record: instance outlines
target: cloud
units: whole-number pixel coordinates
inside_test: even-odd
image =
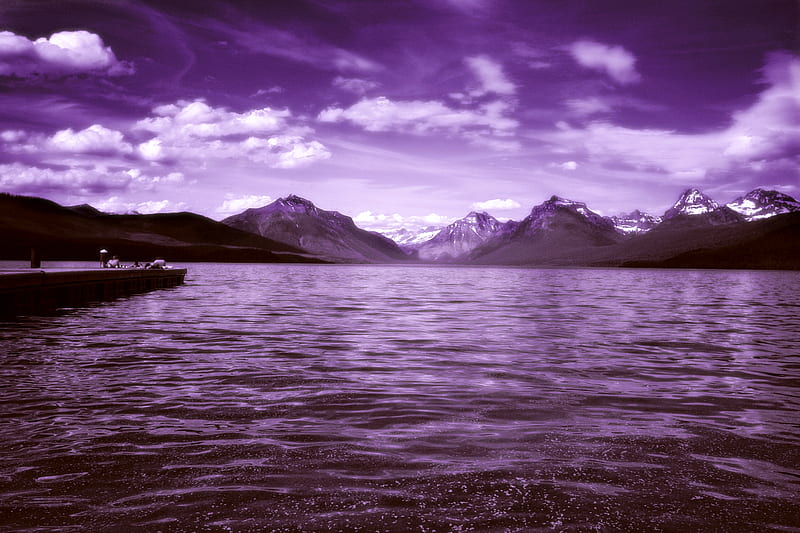
[[[331,154],[323,144],[317,141],[306,141],[300,136],[274,136],[266,139],[251,137],[240,143],[243,153],[253,160],[266,163],[275,168],[293,168],[306,166],[316,161],[330,158]]]
[[[516,201],[512,199],[498,199],[500,198],[480,202],[476,202],[472,204],[473,209],[484,211],[485,210],[509,210],[518,208],[522,206]]]
[[[597,114],[608,113],[613,110],[613,106],[605,99],[594,97],[589,97],[587,98],[566,100],[566,107],[574,114],[580,116],[587,116]]]
[[[168,200],[154,200],[139,202],[127,202],[115,195],[110,198],[94,203],[94,207],[102,212],[120,214],[148,214],[187,211],[188,205],[184,202],[175,202]]]
[[[445,226],[454,220],[450,217],[442,216],[435,213],[421,216],[403,216],[397,213],[391,215],[381,214],[376,214],[369,211],[364,211],[353,217],[354,222],[360,227],[374,231],[389,231],[403,228],[413,231],[418,231],[424,228],[428,228],[432,226],[441,227]]]
[[[613,46],[591,41],[577,41],[570,46],[569,50],[575,60],[582,66],[596,71],[605,72],[608,76],[621,85],[633,84],[639,82],[642,78],[635,68],[636,60],[634,55],[621,46]]]
[[[38,166],[15,162],[0,165],[0,190],[11,193],[44,196],[55,194],[67,194],[71,196],[93,196],[112,193],[128,193],[134,191],[155,191],[164,185],[173,186],[186,182],[184,175],[179,172],[172,172],[162,175],[151,175],[136,168],[109,167],[102,165],[84,165],[80,164],[51,166]]]
[[[549,167],[558,168],[564,170],[573,171],[577,169],[579,165],[576,161],[566,161],[561,163],[552,163],[548,164]]]
[[[751,106],[733,113],[730,125],[722,130],[701,133],[684,133],[668,130],[627,128],[604,122],[593,122],[582,128],[575,128],[561,122],[557,131],[550,135],[550,140],[570,152],[586,154],[592,162],[609,168],[622,165],[632,169],[671,175],[685,182],[688,177],[697,182],[735,177],[741,175],[768,177],[782,172],[784,177],[800,175],[800,122],[797,118],[800,114],[800,59],[788,53],[778,53],[768,56],[764,70],[767,86]]]
[[[136,183],[137,179],[126,171],[120,170],[111,171],[102,167],[74,167],[63,169],[57,169],[46,167],[29,166],[21,163],[11,163],[9,164],[0,164],[0,187],[3,191],[18,194],[26,194],[39,195],[55,193],[86,194],[90,195],[106,193],[113,191],[127,191]]]
[[[394,101],[384,97],[362,99],[348,108],[328,108],[319,113],[318,120],[322,122],[349,122],[371,132],[393,131],[423,135],[435,133],[448,132],[465,138],[476,144],[491,145],[491,137],[507,137],[513,134],[519,124],[516,120],[507,116],[510,105],[500,100],[481,105],[476,109],[454,109],[439,101]]]
[[[315,140],[308,140],[303,136],[313,131],[308,127],[291,124],[292,116],[288,109],[276,110],[268,107],[250,110],[239,113],[211,106],[202,100],[193,100],[158,106],[153,109],[153,116],[140,120],[134,125],[134,129],[151,133],[155,136],[139,144],[136,149],[142,158],[151,161],[225,159],[245,159],[275,168],[297,168],[328,158],[332,155],[323,144]]]
[[[338,75],[332,82],[334,87],[359,95],[362,95],[380,86],[379,82],[357,78],[345,78]]]
[[[465,62],[477,78],[480,83],[480,88],[470,92],[474,96],[480,96],[491,93],[499,95],[513,95],[516,91],[517,86],[507,78],[500,64],[485,55],[481,55],[466,58]]]
[[[0,133],[0,140],[6,143],[16,143],[22,140],[27,136],[26,132],[22,130],[5,130]]]
[[[118,61],[110,47],[105,46],[101,37],[85,30],[56,32],[48,38],[41,37],[33,41],[9,31],[0,31],[0,75],[26,78],[39,75],[56,76],[91,73],[115,76],[133,74],[133,69],[130,64]]]
[[[216,138],[240,134],[267,133],[277,131],[286,127],[286,119],[292,116],[288,109],[276,110],[268,107],[237,113],[220,108],[213,108],[200,99],[192,101],[180,101],[176,104],[158,106],[153,110],[157,117],[149,117],[135,123],[135,129],[150,131],[164,137],[183,137]]]
[[[245,211],[246,209],[262,207],[271,203],[273,199],[269,196],[263,195],[251,195],[237,196],[230,193],[225,195],[225,199],[221,205],[216,208],[216,213],[227,216],[239,213]]]
[[[48,141],[49,145],[54,149],[61,152],[80,153],[117,153],[124,154],[133,152],[132,146],[124,140],[124,136],[121,132],[109,129],[98,124],[94,124],[82,130],[76,132],[70,128],[56,132]]]
[[[310,33],[303,33],[297,27],[286,30],[246,21],[249,17],[242,14],[234,26],[220,21],[206,21],[209,28],[225,35],[241,47],[254,54],[261,54],[310,65],[323,70],[336,70],[342,72],[373,72],[382,70],[382,66],[366,57],[325,42]]]

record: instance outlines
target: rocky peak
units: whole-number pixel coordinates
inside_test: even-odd
[[[550,220],[554,218],[557,212],[562,211],[568,212],[579,215],[594,225],[606,228],[610,226],[613,230],[613,224],[611,220],[596,213],[590,210],[585,203],[575,201],[567,199],[554,195],[548,200],[536,206],[532,209],[530,215],[522,222],[533,228],[548,225]]]
[[[779,191],[756,188],[745,195],[736,199],[726,206],[745,217],[746,220],[754,220],[766,218],[780,214],[797,211],[800,211],[800,203],[792,197]]]
[[[295,212],[310,212],[315,213],[317,210],[316,206],[310,201],[306,199],[293,194],[286,197],[278,199],[275,203],[279,206]]]
[[[648,231],[653,228],[661,222],[661,217],[654,216],[636,209],[632,212],[611,217],[611,219],[617,229],[622,232],[627,234],[636,233],[643,233]]]
[[[719,204],[696,188],[690,188],[685,191],[670,209],[666,211],[663,217],[665,219],[670,219],[682,214],[692,216],[713,212],[720,208]]]

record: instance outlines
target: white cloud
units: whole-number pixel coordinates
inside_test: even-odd
[[[75,131],[70,128],[56,132],[49,140],[49,145],[57,151],[76,153],[129,153],[133,150],[131,145],[124,140],[124,136],[121,132],[109,129],[98,124],[94,124],[81,131]]]
[[[330,158],[331,154],[323,144],[317,141],[306,141],[300,136],[280,135],[267,138],[250,137],[238,145],[241,149],[241,154],[246,156],[255,161],[266,163],[275,168],[293,168],[306,166],[317,161]]]
[[[477,78],[480,83],[480,88],[470,93],[474,96],[481,96],[489,93],[493,93],[499,95],[513,95],[516,91],[516,85],[507,78],[500,64],[485,55],[480,55],[466,58],[465,62]]]
[[[439,132],[447,132],[464,137],[476,144],[491,144],[488,140],[492,137],[510,137],[519,125],[518,121],[507,116],[511,105],[502,101],[495,101],[484,104],[474,110],[452,108],[439,101],[394,101],[384,97],[362,99],[348,108],[328,108],[319,113],[318,118],[321,122],[339,122],[348,121],[372,132],[393,131],[417,134],[427,134]],[[513,143],[507,143],[506,148]]]
[[[427,227],[434,226],[445,226],[454,220],[450,217],[443,216],[433,213],[420,216],[403,216],[397,213],[389,215],[385,214],[376,214],[369,211],[365,211],[356,215],[353,219],[360,227],[374,231],[389,231],[403,228],[414,231],[420,230]]]
[[[480,202],[476,202],[472,204],[473,209],[482,210],[508,210],[518,208],[522,206],[516,201],[512,199],[498,199],[500,198]]]
[[[769,85],[759,96],[754,104],[733,114],[731,124],[725,129],[702,133],[682,133],[669,130],[627,128],[604,122],[593,122],[583,128],[575,128],[561,122],[556,132],[550,135],[550,141],[571,152],[588,154],[593,163],[609,165],[623,164],[635,169],[652,170],[678,177],[693,176],[697,182],[727,171],[759,173],[767,177],[770,171],[790,172],[795,176],[800,162],[800,87],[800,59],[789,54],[775,54],[769,57],[764,71]]]
[[[9,31],[0,31],[0,75],[24,77],[40,75],[62,75],[86,73],[99,73],[111,75],[121,75],[130,74],[134,71],[129,64],[118,61],[110,47],[105,46],[101,37],[85,30],[56,32],[48,38],[41,37],[33,41]]]
[[[15,143],[20,141],[26,137],[26,132],[19,130],[5,130],[0,133],[0,140],[1,140],[7,143]]]
[[[137,122],[133,128],[153,132],[164,138],[177,138],[184,139],[188,137],[205,138],[216,138],[233,135],[268,133],[278,131],[286,127],[286,119],[292,115],[287,109],[277,110],[268,107],[237,113],[220,108],[213,108],[200,99],[193,101],[180,101],[176,104],[158,106],[153,110],[157,117],[149,117]]]
[[[104,200],[94,203],[94,207],[99,210],[107,213],[126,214],[138,213],[139,214],[148,214],[187,211],[188,205],[184,202],[175,202],[168,200],[153,200],[141,202],[126,202],[117,196],[113,196]]]
[[[217,207],[215,211],[222,215],[227,216],[239,213],[248,209],[262,207],[272,202],[272,197],[265,195],[252,195],[236,196],[229,193],[225,195],[225,199],[221,205]]]
[[[66,167],[33,166],[16,162],[7,164],[0,164],[0,189],[6,192],[39,196],[55,193],[68,193],[72,195],[86,195],[90,196],[115,192],[154,191],[164,185],[173,186],[186,182],[184,175],[178,171],[156,176],[147,174],[136,168],[109,168],[103,165],[74,165]]]
[[[615,81],[620,84],[625,85],[639,82],[642,78],[635,68],[636,60],[634,55],[621,46],[613,46],[591,41],[577,41],[570,46],[569,50],[573,57],[580,65],[593,70],[604,72]]]
[[[165,156],[162,146],[162,142],[159,138],[154,138],[142,143],[137,148],[140,154],[145,160],[156,161],[163,159]]]
[[[380,86],[380,84],[374,81],[357,78],[346,78],[338,75],[333,81],[333,86],[338,88],[358,95],[362,95],[371,90]]]
[[[75,167],[63,169],[57,169],[45,167],[28,166],[21,163],[11,163],[9,164],[0,164],[0,189],[10,193],[39,195],[55,192],[64,192],[74,194],[97,194],[112,191],[127,191],[136,183],[137,179],[125,171],[118,170],[112,171],[102,167]]]
[[[290,124],[291,114],[287,109],[277,110],[266,107],[237,113],[223,108],[216,108],[199,99],[157,106],[153,110],[153,115],[137,122],[133,128],[156,134],[152,138],[139,144],[137,148],[142,158],[152,161],[172,160],[245,159],[275,168],[292,168],[301,167],[331,157],[330,151],[319,141],[305,139],[304,135],[313,131],[307,127]]]
[[[595,97],[587,97],[589,98],[575,99],[568,100],[566,103],[567,108],[575,114],[579,116],[587,116],[595,114],[606,113],[613,111],[613,106],[606,100]]]

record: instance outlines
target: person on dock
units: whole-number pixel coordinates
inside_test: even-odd
[[[108,267],[111,268],[120,268],[120,262],[119,257],[115,255],[116,256],[113,256],[111,260],[108,261]]]
[[[100,257],[101,267],[103,268],[107,268],[108,266],[108,251],[105,249],[101,249],[99,253],[100,253]]]

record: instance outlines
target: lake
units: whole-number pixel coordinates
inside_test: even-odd
[[[22,317],[0,323],[0,530],[34,531],[800,531],[800,272],[752,271],[485,268],[416,266],[188,264],[187,284],[41,317]]]

